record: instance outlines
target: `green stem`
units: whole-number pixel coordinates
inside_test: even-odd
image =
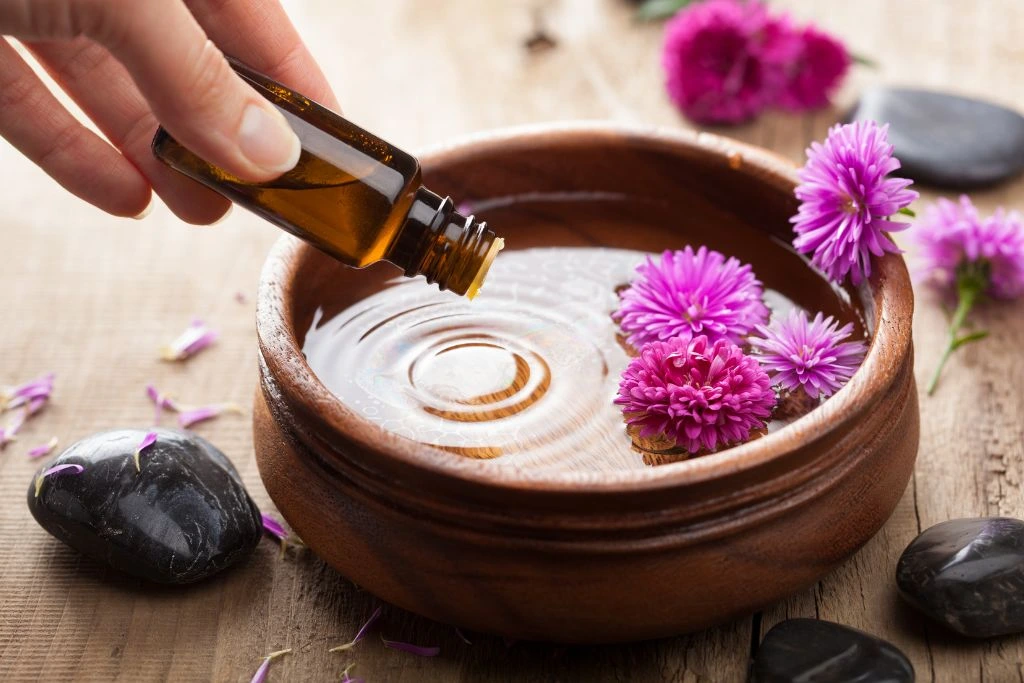
[[[855,53],[851,53],[850,56],[852,61],[857,64],[873,69],[878,69],[880,65],[876,61],[863,55]]]
[[[948,342],[938,365],[927,387],[927,392],[929,396],[933,394],[945,365],[953,352],[959,345],[959,332],[967,316],[980,295],[982,288],[977,282],[970,278],[960,278],[958,282],[958,304],[950,324]]]

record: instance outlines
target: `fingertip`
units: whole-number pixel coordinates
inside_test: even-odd
[[[185,223],[198,226],[212,225],[224,218],[229,211],[231,204],[227,199],[199,185],[195,185],[184,191],[178,188],[172,193],[166,194],[161,197],[172,213]]]
[[[229,204],[226,210],[221,217],[209,224],[210,228],[211,227],[218,225],[224,222],[232,215],[234,208],[234,204]]]
[[[231,205],[226,199],[221,202],[212,202],[201,206],[195,205],[172,207],[172,212],[180,219],[186,223],[197,226],[212,226],[224,219],[230,213]]]
[[[148,202],[143,210],[136,214],[130,217],[134,220],[138,220],[141,221],[150,215],[153,209],[154,203],[153,197],[151,193]]]
[[[245,107],[238,129],[237,140],[240,151],[253,167],[252,172],[242,179],[258,182],[271,180],[294,168],[298,161],[302,150],[300,140],[282,114],[267,103],[254,101]]]

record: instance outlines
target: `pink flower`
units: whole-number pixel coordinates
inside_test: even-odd
[[[1024,225],[1020,214],[999,208],[992,216],[982,219],[968,197],[961,196],[958,204],[942,197],[927,209],[915,232],[927,276],[942,288],[951,291],[956,288],[957,277],[967,270],[977,269],[984,280],[982,287],[984,294],[999,299],[1013,299],[1024,294]]]
[[[788,80],[778,102],[780,106],[796,111],[810,110],[826,106],[835,90],[839,87],[852,62],[851,56],[844,45],[834,37],[817,29],[812,25],[808,25],[797,33],[801,48],[795,59],[787,66]]]
[[[887,177],[900,166],[887,139],[887,126],[880,127],[873,121],[859,121],[852,124],[833,126],[823,144],[815,142],[807,151],[808,161],[798,174],[801,181],[794,192],[800,203],[797,215],[791,218],[796,236],[793,245],[800,253],[811,253],[811,262],[838,284],[849,274],[854,285],[859,284],[871,275],[871,257],[900,251],[885,233],[905,230],[910,224],[888,220],[918,198],[918,193],[908,189],[911,180]]]
[[[840,328],[831,316],[825,318],[820,312],[810,321],[806,312],[792,309],[787,317],[769,327],[759,325],[757,329],[762,338],[750,337],[750,344],[761,352],[759,359],[762,365],[772,376],[774,382],[786,390],[793,391],[801,388],[812,398],[827,397],[842,387],[857,370],[866,352],[866,345],[861,341],[845,341],[853,333],[853,324],[847,324]]]
[[[649,342],[677,337],[686,342],[698,335],[705,335],[713,342],[723,338],[737,343],[758,324],[767,322],[769,312],[762,300],[762,286],[749,265],[702,246],[695,253],[689,245],[680,251],[665,251],[657,262],[649,257],[646,262],[637,267],[637,278],[620,294],[621,304],[614,316],[628,336],[628,342],[638,349]]]
[[[671,99],[686,115],[697,122],[736,124],[755,117],[774,101],[785,84],[785,65],[795,57],[800,47],[786,16],[771,17],[760,2],[740,2],[736,0],[705,0],[683,9],[666,25],[662,61],[666,74],[666,88]]]
[[[961,330],[975,304],[984,297],[1008,300],[1024,295],[1024,226],[1020,214],[999,208],[992,216],[982,220],[969,198],[962,196],[958,205],[944,198],[928,209],[916,234],[925,266],[925,273],[930,279],[956,298],[957,306],[949,325],[947,345],[927,388],[928,395],[933,394],[944,367],[953,353],[964,345],[984,339],[988,333],[982,330],[961,334]]]
[[[615,403],[621,407],[628,423],[639,427],[642,438],[664,435],[692,454],[748,440],[752,430],[763,427],[777,401],[767,374],[753,357],[744,355],[738,347],[724,339],[712,343],[703,335],[689,341],[678,338],[653,342],[643,347],[640,356],[632,360],[623,373]]]

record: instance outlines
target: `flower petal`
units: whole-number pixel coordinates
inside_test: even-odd
[[[378,619],[381,615],[382,611],[382,607],[378,606],[372,613],[365,623],[361,626],[353,640],[348,643],[330,649],[329,652],[338,652],[348,650],[363,639],[370,628]]]
[[[155,443],[157,439],[157,433],[154,431],[149,431],[144,436],[140,443],[135,450],[133,458],[137,471],[141,471],[140,456],[143,450],[147,449]]]
[[[208,327],[200,320],[194,320],[180,335],[161,349],[161,358],[166,361],[180,361],[185,360],[213,344],[219,336],[217,332]]]
[[[57,446],[59,442],[58,437],[54,436],[46,443],[36,446],[30,449],[27,454],[31,458],[39,458],[50,454]]]
[[[230,402],[221,403],[195,407],[187,409],[181,408],[178,417],[178,423],[181,428],[186,429],[195,424],[215,418],[226,413],[242,414],[242,410],[237,404]]]
[[[291,648],[273,652],[265,656],[260,666],[255,673],[250,683],[265,683],[269,669],[272,661],[279,657],[292,652]]]
[[[283,525],[271,516],[265,513],[261,515],[264,532],[276,538],[280,541],[283,541],[287,539],[289,535],[288,531],[283,526]]]
[[[381,636],[382,641],[386,647],[406,652],[423,657],[432,657],[437,656],[440,652],[440,647],[436,646],[423,646],[397,641],[389,640]]]
[[[36,477],[35,484],[35,498],[40,495],[44,481],[49,477],[62,473],[75,474],[79,474],[84,471],[84,467],[78,464],[64,463],[48,468]]]

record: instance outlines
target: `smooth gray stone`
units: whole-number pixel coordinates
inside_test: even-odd
[[[947,521],[927,529],[909,544],[898,561],[896,579],[902,597],[923,613],[963,635],[981,638],[1024,632],[1024,521],[1010,518],[971,518]]]
[[[864,632],[831,622],[812,619],[791,619],[779,623],[768,632],[760,645],[753,665],[751,677],[752,683],[911,683],[915,680],[913,666],[903,653],[890,643]]]
[[[1006,180],[1024,171],[1024,117],[1015,111],[979,100],[933,91],[877,87],[865,91],[849,116],[849,120],[872,120],[889,124],[889,139],[903,168],[896,174],[926,184],[955,189],[987,186]]]
[[[189,432],[157,428],[157,442],[142,452],[138,472],[132,456],[148,430],[124,429],[95,434],[75,443],[54,460],[41,467],[38,473],[55,464],[72,463],[84,466],[82,474],[61,473],[47,477],[37,498],[34,477],[28,492],[28,505],[34,517],[49,533],[81,553],[123,572],[159,583],[181,584],[199,581],[249,556],[263,535],[260,511],[247,493],[233,465],[222,452],[207,441]]]

